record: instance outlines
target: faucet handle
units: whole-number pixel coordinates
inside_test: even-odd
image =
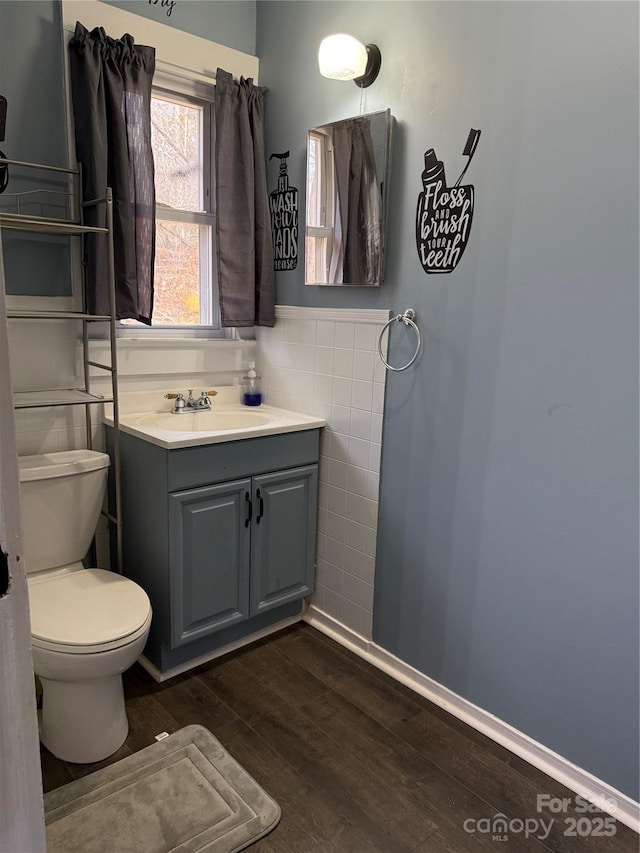
[[[175,400],[174,412],[180,411],[185,408],[185,401],[182,393],[172,394],[173,393],[168,393],[163,396],[168,399]]]
[[[201,394],[203,396],[212,397],[217,395],[219,393],[215,390],[211,390],[207,391],[202,391]]]

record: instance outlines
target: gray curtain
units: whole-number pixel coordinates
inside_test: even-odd
[[[336,278],[342,272],[341,280],[351,283],[376,282],[379,278],[381,258],[380,232],[382,203],[376,170],[375,156],[369,118],[363,116],[342,122],[334,131],[334,151],[337,193],[342,237],[339,248],[342,267],[336,270]]]
[[[272,242],[267,189],[264,138],[264,107],[265,89],[254,85],[251,79],[235,82],[229,72],[217,68],[215,102],[216,124],[215,158],[217,203],[216,208],[217,254],[221,320],[223,326],[243,327],[256,325],[273,326],[275,322],[275,303]]]
[[[82,166],[83,196],[86,200],[104,197],[105,186],[113,190],[115,282],[117,319],[135,319],[150,325],[153,306],[153,279],[155,248],[155,195],[150,113],[152,79],[155,68],[155,48],[135,45],[130,34],[116,40],[107,36],[101,27],[89,32],[79,21],[69,45],[71,80],[77,158]],[[107,244],[103,238],[93,236],[85,240],[87,310],[100,314],[109,312],[107,263]],[[85,224],[104,227],[106,220],[104,204],[85,208]]]

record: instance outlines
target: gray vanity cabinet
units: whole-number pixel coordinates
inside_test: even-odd
[[[259,475],[255,477],[171,494],[169,510],[171,576],[172,642],[175,647],[310,594],[313,590],[317,480],[317,465]]]
[[[252,528],[251,557],[250,612],[253,616],[313,593],[318,476],[317,465],[258,476],[253,479],[253,504],[256,513]]]
[[[176,647],[249,618],[250,540],[248,521],[248,503],[251,485],[250,480],[242,480],[207,487],[172,493],[169,498],[171,610],[172,645]]]
[[[161,673],[210,656],[211,652],[301,616],[303,598],[313,592],[315,553],[319,444],[319,429],[176,449],[164,448],[120,430],[120,446],[122,465],[123,573],[140,584],[149,594],[153,610],[152,626],[144,655]],[[112,430],[107,426],[107,445],[111,449]]]

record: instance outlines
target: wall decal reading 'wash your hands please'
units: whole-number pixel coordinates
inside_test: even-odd
[[[274,270],[279,271],[295,269],[297,265],[298,247],[298,189],[289,185],[287,165],[287,161],[290,151],[282,153],[272,153],[269,159],[280,158],[280,163],[277,188],[270,193],[269,202],[273,242]]]
[[[468,243],[473,216],[474,200],[474,185],[460,185],[468,168],[479,141],[481,131],[471,129],[463,153],[469,159],[453,187],[447,186],[443,161],[438,160],[433,148],[425,152],[425,167],[422,174],[423,190],[419,195],[416,218],[416,230],[417,250],[422,267],[426,274],[451,273],[460,261]]]

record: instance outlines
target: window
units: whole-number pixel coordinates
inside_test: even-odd
[[[154,155],[156,195],[156,254],[155,259],[153,329],[220,329],[215,260],[215,223],[213,175],[214,100],[154,87],[151,104],[152,146]],[[142,325],[134,321],[122,321],[122,326],[140,329]]]
[[[305,282],[325,283],[329,281],[329,269],[332,250],[335,193],[334,186],[333,153],[330,136],[311,131],[308,142],[307,214],[306,229],[306,273]]]

